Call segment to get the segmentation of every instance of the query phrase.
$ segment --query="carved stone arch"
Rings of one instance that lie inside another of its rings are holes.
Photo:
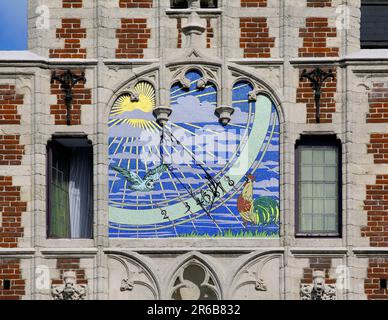
[[[160,65],[151,65],[153,66],[148,66],[140,70],[135,72],[131,77],[122,82],[112,90],[112,94],[107,102],[104,112],[104,118],[107,119],[109,118],[110,112],[113,105],[118,98],[132,88],[138,83],[142,81],[148,82],[154,87],[156,95],[155,94],[156,102],[157,106],[160,102],[160,97],[158,93],[159,89],[159,84],[157,79],[160,72]]]
[[[185,295],[180,297],[183,299],[195,300],[204,299],[204,294],[206,294],[206,289],[209,288],[213,298],[210,297],[209,300],[223,300],[222,281],[219,272],[215,272],[220,268],[216,268],[212,262],[205,256],[196,252],[191,252],[181,257],[177,263],[178,265],[170,275],[166,282],[168,290],[165,299],[176,299],[177,291],[182,289],[186,291],[180,293]],[[203,281],[196,282],[185,278],[185,270],[191,266],[195,266],[202,269],[205,273]]]
[[[236,80],[238,79],[248,81],[253,84],[258,96],[260,94],[267,96],[274,104],[276,108],[279,118],[280,123],[284,123],[285,120],[284,115],[284,111],[282,106],[283,96],[276,86],[268,81],[260,78],[252,73],[251,70],[247,70],[243,67],[233,64],[229,64],[228,68],[232,73]],[[236,84],[236,81],[232,82]]]
[[[201,64],[196,65],[196,64],[186,64],[182,65],[177,65],[170,69],[171,75],[170,87],[179,82],[184,88],[190,88],[190,81],[186,78],[186,74],[191,71],[196,71],[201,74],[202,78],[197,81],[200,82],[199,88],[206,86],[207,83],[212,83],[216,88],[218,92],[220,88],[217,72],[220,72],[216,66],[215,70],[211,70],[211,65]]]
[[[110,299],[130,300],[147,299],[152,299],[156,300],[160,299],[160,288],[158,284],[156,275],[150,267],[151,262],[144,263],[144,257],[140,258],[137,254],[128,254],[112,252],[108,254],[109,284]]]
[[[245,260],[234,268],[233,275],[228,286],[229,290],[227,299],[244,299],[245,296],[256,297],[255,299],[261,300],[276,299],[281,299],[281,294],[284,283],[282,267],[283,263],[283,257],[282,253],[274,251],[275,252],[255,252],[248,255]],[[278,270],[278,274],[272,271],[274,270]]]

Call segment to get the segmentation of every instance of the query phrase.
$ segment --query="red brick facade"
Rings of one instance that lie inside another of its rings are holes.
[[[82,8],[83,4],[83,0],[63,0],[63,8]]]
[[[70,125],[77,125],[81,124],[81,107],[84,105],[92,105],[91,94],[91,89],[85,88],[85,84],[82,82],[78,82],[73,89],[73,97],[72,106],[70,112]],[[67,125],[67,109],[65,103],[65,94],[61,87],[59,82],[55,81],[55,82],[51,84],[51,94],[56,95],[57,97],[57,103],[50,106],[50,112],[55,118],[55,125]],[[78,75],[83,71],[72,71]]]
[[[211,19],[209,18],[206,19],[207,23],[206,35],[207,41],[207,48],[211,48],[212,47],[212,43],[211,41],[214,37],[214,29],[212,27],[211,23]]]
[[[17,94],[14,85],[6,84],[2,84],[4,85],[0,85],[0,125],[15,124],[20,124],[21,117],[18,113],[17,107],[24,104],[24,100],[23,95]]]
[[[26,211],[27,203],[21,201],[21,186],[13,186],[12,177],[6,176],[0,176],[0,213],[1,217],[0,232],[0,248],[16,248],[18,245],[18,239],[23,237],[24,230],[21,223],[22,213]]]
[[[240,48],[244,49],[244,58],[271,58],[271,50],[275,45],[275,37],[269,37],[269,28],[267,24],[267,18],[263,17],[247,17],[245,18],[240,18],[240,27],[241,31],[240,44]]]
[[[367,226],[363,227],[361,232],[362,236],[370,238],[370,247],[388,247],[388,175],[378,175],[376,178],[376,185],[367,185],[366,195],[366,199],[364,202],[364,210],[367,211],[367,215],[368,219]]]
[[[368,300],[388,300],[388,290],[381,288],[380,281],[386,279],[384,280],[388,280],[388,258],[369,258],[369,266],[367,270],[367,277],[364,282],[364,287]]]
[[[267,0],[241,0],[241,7],[267,7]]]
[[[60,271],[60,278],[58,279],[53,279],[52,282],[53,285],[58,285],[63,284],[63,273],[67,271],[74,271],[76,274],[76,278],[77,284],[83,284],[87,285],[88,284],[88,280],[86,278],[85,272],[80,266],[80,259],[78,258],[60,258],[62,259],[57,259],[57,264],[56,268]]]
[[[116,50],[116,58],[128,59],[133,58],[144,58],[144,49],[148,47],[148,40],[151,36],[151,30],[147,26],[147,19],[131,19],[121,18],[121,29],[116,30],[116,38],[118,38],[118,47]]]
[[[182,20],[181,18],[177,18],[177,29],[178,33],[177,44],[177,48],[182,48]]]
[[[332,279],[329,275],[332,263],[331,262],[331,258],[323,257],[315,257],[309,259],[309,267],[303,269],[303,277],[301,281],[302,284],[311,284],[313,281],[313,272],[316,271],[323,271],[325,274],[325,283],[328,284],[334,284],[336,281],[336,279]]]
[[[20,260],[12,258],[0,258],[0,300],[20,300],[25,293],[25,281],[22,277],[20,266]],[[9,289],[5,289],[5,282],[9,281]]]
[[[122,8],[152,8],[153,2],[153,0],[119,0],[119,7]]]
[[[307,7],[331,7],[332,5],[332,0],[307,0]]]
[[[335,47],[327,47],[327,38],[332,38],[337,37],[337,32],[335,27],[328,27],[328,18],[316,17],[307,17],[306,20],[306,26],[299,29],[299,37],[303,38],[303,47],[299,49],[299,57],[339,57],[339,48]]]
[[[24,145],[20,145],[20,135],[0,135],[0,165],[21,165],[22,156],[24,155]]]
[[[370,134],[370,144],[368,144],[368,152],[369,154],[373,154],[374,158],[374,162],[375,164],[379,164],[388,163],[388,134],[378,133],[374,134]]]
[[[335,94],[337,90],[337,83],[336,70],[333,70],[333,74],[335,75],[335,78],[326,80],[322,86],[322,90],[320,104],[320,123],[332,123],[332,117],[336,110],[335,98]],[[312,89],[310,81],[305,79],[299,81],[299,86],[297,90],[296,101],[298,103],[305,103],[307,108],[306,123],[316,123],[316,109],[313,89]]]
[[[56,30],[56,37],[59,39],[64,39],[64,48],[58,49],[50,49],[49,56],[51,58],[74,58],[85,59],[87,55],[87,51],[85,48],[81,48],[81,40],[86,38],[86,29],[81,27],[81,20],[72,18],[67,19],[63,18],[62,21],[62,27]]]
[[[370,92],[368,96],[369,104],[369,112],[367,115],[367,123],[388,123],[388,82],[374,82]]]

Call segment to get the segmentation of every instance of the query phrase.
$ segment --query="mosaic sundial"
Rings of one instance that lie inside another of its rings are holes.
[[[249,81],[240,81],[235,84],[232,91],[234,113],[231,121],[226,127],[220,124],[214,111],[218,102],[216,85],[210,82],[199,87],[202,76],[199,71],[190,71],[184,76],[190,81],[186,89],[178,82],[171,87],[170,105],[173,111],[168,122],[163,128],[158,125],[152,113],[155,103],[155,90],[149,82],[140,82],[135,85],[131,94],[124,94],[117,99],[111,110],[109,121],[109,202],[110,237],[131,238],[212,237],[277,237],[279,229],[279,123],[276,109],[268,97],[259,95],[256,101],[248,97],[253,88]],[[131,95],[137,95],[135,100]]]

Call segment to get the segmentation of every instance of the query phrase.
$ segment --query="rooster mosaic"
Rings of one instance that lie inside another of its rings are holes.
[[[253,225],[268,224],[273,223],[277,224],[279,221],[279,207],[277,201],[271,198],[267,197],[259,197],[254,200],[254,193],[253,193],[255,177],[252,175],[248,175],[246,178],[247,180],[244,185],[241,193],[237,200],[237,209],[245,225],[251,224]]]

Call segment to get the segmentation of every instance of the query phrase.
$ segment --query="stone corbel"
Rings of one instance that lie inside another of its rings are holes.
[[[182,77],[181,75],[178,80],[181,85],[183,89],[189,89],[191,86],[191,82],[188,78],[187,79],[183,73]]]
[[[249,102],[255,102],[257,101],[257,97],[259,93],[263,91],[263,88],[256,84],[256,86],[255,84],[253,90],[249,92],[248,97]]]
[[[208,77],[204,77],[200,79],[197,82],[197,89],[203,90],[209,82],[210,79]]]
[[[155,117],[158,124],[162,127],[167,123],[172,112],[172,111],[171,107],[167,106],[159,106],[154,108],[153,113]]]
[[[122,94],[120,95],[127,94],[130,96],[130,101],[133,102],[138,102],[139,100],[139,94],[138,92],[134,90],[134,87],[131,87],[127,89],[120,93]]]
[[[85,300],[87,287],[86,285],[80,285],[76,283],[76,273],[73,271],[66,271],[63,275],[64,284],[60,285],[52,285],[51,295],[54,300]]]
[[[336,300],[336,285],[332,284],[325,284],[325,275],[323,271],[314,271],[313,276],[313,284],[301,284],[300,288],[300,292],[301,300]]]
[[[224,105],[220,105],[222,106],[217,106],[215,112],[219,119],[220,123],[224,126],[228,125],[231,120],[231,116],[233,115],[235,111],[233,107]]]

